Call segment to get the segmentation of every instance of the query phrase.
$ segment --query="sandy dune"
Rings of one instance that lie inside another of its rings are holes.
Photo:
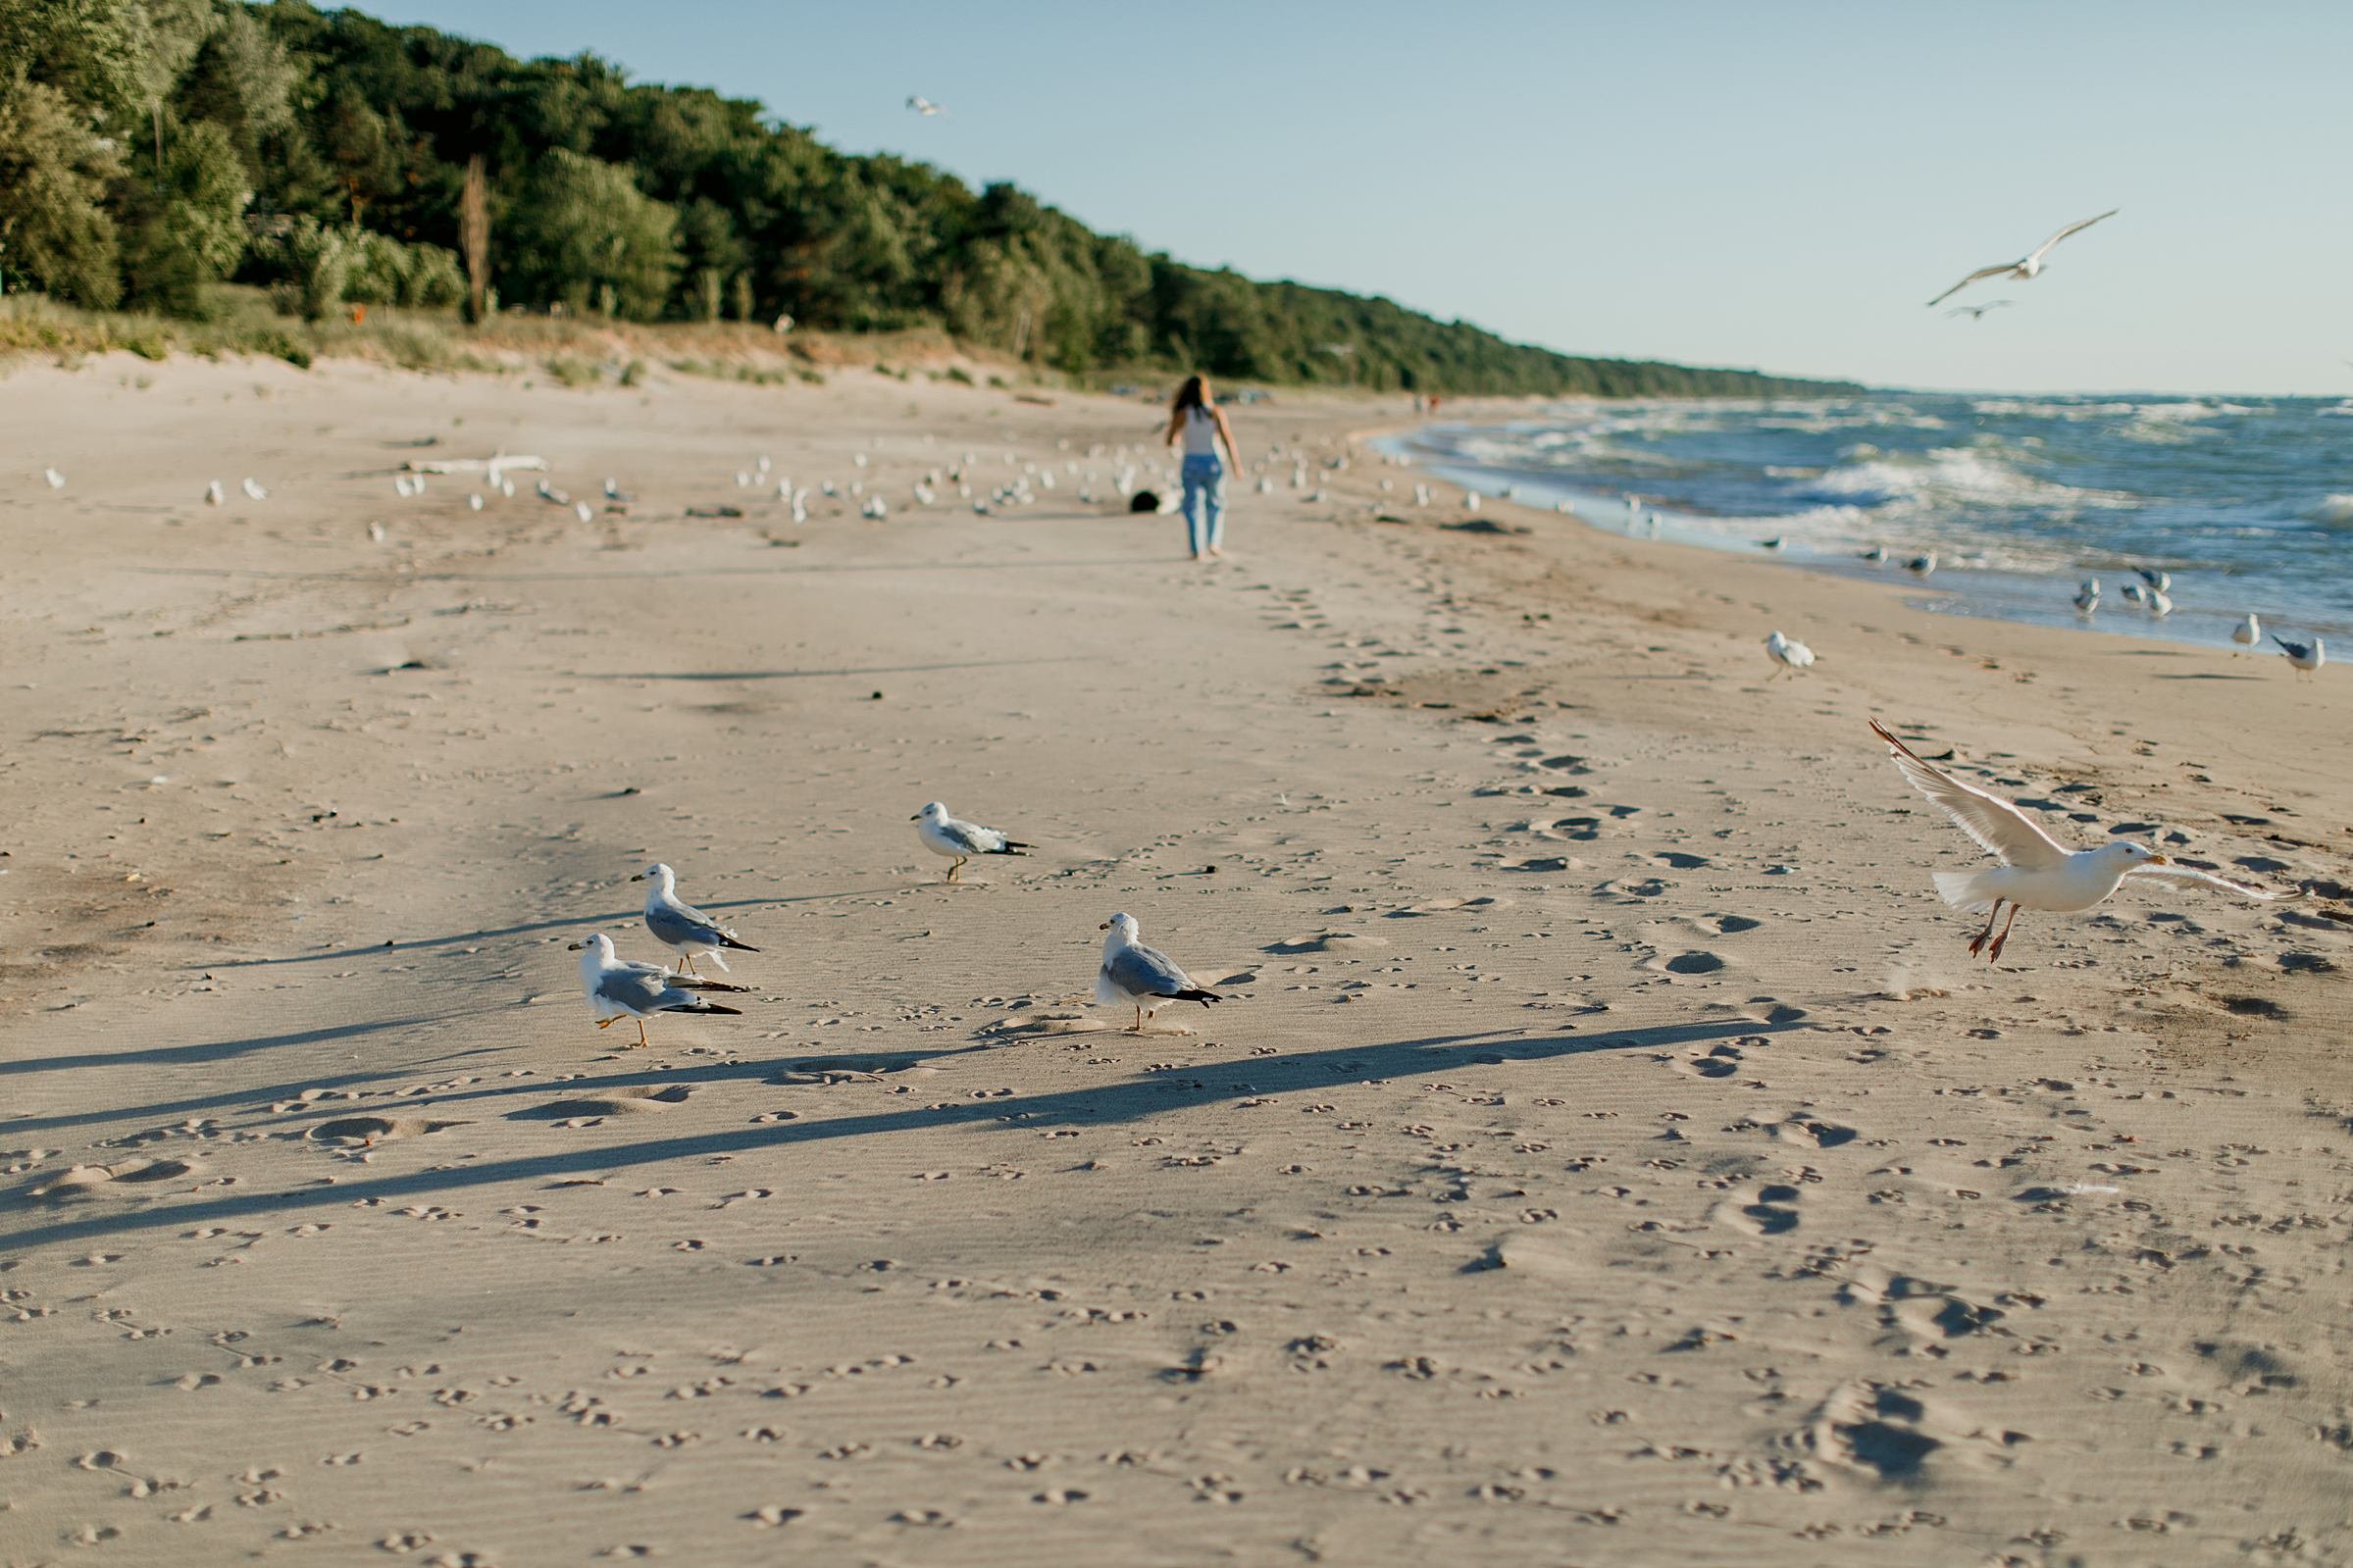
[[[2343,682],[2194,648],[1934,617],[1885,588],[1608,535],[1490,503],[1528,533],[1471,532],[1344,437],[1394,411],[1335,401],[1238,412],[1279,489],[1239,495],[1228,565],[1182,563],[1180,525],[1076,499],[1155,411],[854,376],[780,392],[685,379],[623,392],[328,367],[107,363],[0,380],[16,459],[0,485],[8,824],[0,897],[0,1561],[36,1562],[793,1560],[815,1562],[2327,1562],[2353,1552],[2353,1323],[2347,1290],[2353,702]],[[2132,890],[2090,918],[2022,917],[2000,967],[1973,966],[1926,873],[1977,858],[1903,783],[1864,727],[1873,713],[2084,843],[2130,829],[2198,863],[2321,894],[2280,908]],[[631,874],[657,858],[763,952],[730,955],[744,1016],[593,1029],[565,944],[598,929],[650,961]],[[1102,921],[1119,909],[1229,1002],[1165,1010],[1153,1035],[1088,1001]],[[395,496],[398,463],[499,449],[544,454],[592,520],[531,494],[469,511],[462,480]],[[905,818],[931,798],[1038,846],[946,884]],[[969,450],[984,492],[1039,464],[1058,485],[991,518],[906,497]],[[732,477],[768,453],[779,476],[888,494],[887,524],[822,499],[805,526]],[[1816,669],[1765,684],[1771,627],[1812,643]],[[1288,485],[1298,443],[1329,499]]]

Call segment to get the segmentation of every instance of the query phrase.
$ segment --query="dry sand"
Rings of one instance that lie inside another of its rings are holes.
[[[1007,515],[910,506],[914,477],[975,451],[981,486],[1151,434],[1153,409],[850,376],[782,391],[684,380],[622,392],[330,367],[106,363],[7,379],[0,753],[0,1560],[23,1562],[2327,1562],[2353,1553],[2353,1315],[2348,1314],[2348,686],[2200,649],[1932,616],[1886,587],[1647,543],[1491,504],[1511,534],[1463,531],[1360,449],[1329,496],[1238,494],[1229,565],[1184,564],[1179,525],[1078,503],[1079,475]],[[1926,873],[1977,857],[1905,786],[1864,726],[1877,712],[2088,842],[2129,822],[2205,864],[2325,892],[2285,908],[2140,890],[2089,918],[2024,917],[2001,967],[1971,966]],[[628,875],[658,857],[763,952],[736,955],[743,1017],[657,1020],[647,1051],[592,1028],[565,943],[599,928],[650,960]],[[1085,998],[1114,910],[1233,999],[1140,1038]],[[614,474],[637,499],[587,524],[530,495],[468,512],[462,481],[400,501],[389,476],[430,435],[435,456],[535,451],[584,496]],[[906,816],[931,797],[1040,846],[945,885]],[[1330,454],[1394,409],[1335,402],[1239,410],[1245,444]],[[797,483],[864,481],[893,500],[887,524],[825,502],[801,529],[732,481],[763,451]],[[1817,671],[1765,684],[1771,627],[1813,642]]]

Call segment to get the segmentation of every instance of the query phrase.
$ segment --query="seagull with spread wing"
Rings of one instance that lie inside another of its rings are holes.
[[[1969,838],[2002,861],[1999,867],[1970,872],[1941,871],[1932,874],[1937,889],[1948,904],[1969,913],[1987,912],[1986,925],[1969,944],[1972,957],[1984,950],[1990,963],[1998,959],[2018,912],[2024,907],[2052,913],[2080,913],[2105,901],[2127,880],[2153,882],[2175,887],[2207,885],[2259,901],[2282,901],[2302,896],[2301,890],[2277,893],[2174,863],[2135,839],[2118,839],[2093,849],[2071,849],[2052,837],[2015,804],[1959,780],[1921,759],[1875,718],[1869,727],[1887,745],[1900,771],[1918,792],[1945,812]],[[1998,936],[1993,930],[2005,903],[2011,911]]]
[[[1933,308],[1970,284],[1993,277],[2008,277],[2021,281],[2033,279],[2042,271],[2045,256],[2062,240],[2121,211],[2113,210],[2071,225],[2053,234],[2034,250],[2020,260],[1981,268],[1971,273],[1928,303]]]

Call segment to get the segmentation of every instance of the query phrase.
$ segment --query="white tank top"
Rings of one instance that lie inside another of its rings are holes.
[[[1188,456],[1215,456],[1217,431],[1214,417],[1205,409],[1197,406],[1186,410],[1187,416],[1182,435],[1182,454]]]

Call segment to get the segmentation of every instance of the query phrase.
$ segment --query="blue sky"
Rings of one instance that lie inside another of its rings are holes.
[[[1571,352],[1655,357],[1932,387],[2353,393],[2353,210],[2345,162],[2353,147],[2353,4],[1756,2],[1241,5],[1219,0],[1157,7],[943,0],[387,0],[361,9],[486,39],[525,56],[596,51],[644,79],[706,85],[750,98],[849,151],[887,150],[935,162],[975,183],[1010,178],[1091,225],[1193,262],[1371,293]],[[2020,256],[2064,223],[2114,207],[2123,214],[2060,247],[2044,277],[1961,296],[2018,301],[1972,325],[1922,305],[1971,268]],[[902,107],[911,92],[947,105],[946,118],[921,119]]]

